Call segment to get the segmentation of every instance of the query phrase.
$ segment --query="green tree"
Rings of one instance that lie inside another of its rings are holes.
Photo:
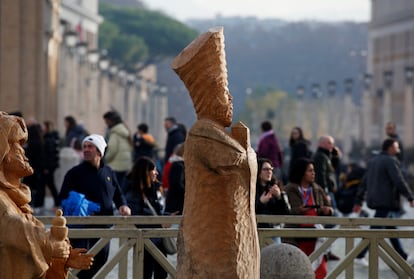
[[[99,42],[100,46],[107,49],[111,57],[123,64],[129,69],[136,68],[138,64],[144,66],[150,63],[154,63],[164,58],[177,55],[183,48],[197,36],[197,32],[182,23],[156,11],[152,11],[142,8],[130,8],[115,6],[107,4],[100,4],[99,9],[105,20],[100,28],[99,35]]]

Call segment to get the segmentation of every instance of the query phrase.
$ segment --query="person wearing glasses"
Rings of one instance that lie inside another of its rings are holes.
[[[271,160],[263,158],[258,158],[258,170],[256,186],[256,201],[255,203],[256,215],[285,215],[290,213],[290,206],[287,197],[286,193],[282,190],[280,182],[276,179],[273,173],[274,168]],[[269,228],[280,227],[280,224],[264,223],[259,223],[258,226],[260,228]],[[274,237],[273,240],[277,243],[281,243],[280,237]]]

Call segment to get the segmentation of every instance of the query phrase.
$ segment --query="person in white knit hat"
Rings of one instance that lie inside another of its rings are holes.
[[[83,139],[82,144],[82,149],[84,160],[78,165],[69,170],[65,176],[59,196],[62,201],[68,198],[70,190],[85,195],[86,200],[99,204],[100,210],[93,215],[102,215],[106,216],[114,214],[112,206],[114,202],[122,216],[129,216],[131,213],[114,172],[109,166],[105,165],[102,159],[105,153],[105,149],[107,145],[103,136],[96,134],[91,134]],[[91,269],[82,271],[78,274],[78,278],[92,278],[95,273],[105,264],[109,254],[109,243],[94,257],[94,264]],[[100,239],[72,239],[71,242],[74,247],[84,247],[89,249]]]

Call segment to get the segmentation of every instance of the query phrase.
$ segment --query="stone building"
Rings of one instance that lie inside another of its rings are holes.
[[[41,0],[35,1],[13,0],[1,0],[0,5],[0,110],[10,112],[19,111],[23,113],[25,118],[34,118],[39,121],[50,120],[55,123],[61,135],[64,135],[63,117],[71,114],[91,132],[104,134],[106,129],[102,116],[107,110],[114,109],[119,111],[123,119],[133,132],[138,123],[145,122],[150,126],[151,131],[162,147],[166,137],[162,120],[167,116],[167,96],[164,88],[157,85],[156,67],[151,65],[137,73],[128,73],[110,64],[109,58],[98,47],[98,35],[99,25],[105,20],[98,14],[98,0]]]
[[[57,63],[60,40],[59,27],[59,1],[35,1],[13,0],[0,1],[0,109],[6,111],[21,111],[25,116],[39,119],[56,118],[57,112],[56,108],[57,96]]]
[[[413,107],[412,84],[414,61],[414,1],[402,0],[371,0],[372,4],[372,13],[369,34],[368,65],[368,71],[372,76],[372,81],[368,75],[366,81],[370,87],[369,91],[371,100],[370,123],[372,128],[368,130],[364,137],[365,141],[371,142],[375,140],[381,140],[385,137],[384,128],[386,122],[391,121],[395,122],[406,146],[414,146],[413,129]]]

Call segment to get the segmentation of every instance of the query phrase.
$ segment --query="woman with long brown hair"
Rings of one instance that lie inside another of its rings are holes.
[[[157,179],[158,173],[156,166],[153,160],[147,157],[140,157],[134,164],[131,171],[127,177],[128,186],[126,184],[127,194],[126,194],[128,205],[131,209],[132,215],[145,215],[150,216],[154,215],[150,206],[156,211],[157,215],[162,215],[163,208],[162,201],[162,189],[161,185]],[[167,274],[154,258],[145,249],[144,254],[144,279],[151,279],[154,274],[154,279],[165,279]],[[165,256],[166,254],[161,238],[151,238],[152,241]],[[162,227],[158,225],[143,225],[139,227]]]

